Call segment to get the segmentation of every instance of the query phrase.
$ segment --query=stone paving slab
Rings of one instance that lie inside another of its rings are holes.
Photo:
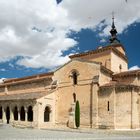
[[[106,130],[97,130],[81,129],[75,130],[77,129],[68,129],[62,130],[65,128],[60,128],[56,130],[52,129],[47,130],[47,129],[40,130],[38,129],[30,129],[24,128],[26,129],[16,128],[9,125],[0,125],[0,140],[134,140],[140,140],[140,131],[124,131]]]

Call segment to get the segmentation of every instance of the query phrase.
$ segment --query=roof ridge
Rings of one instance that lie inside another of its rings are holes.
[[[113,46],[120,46],[124,49],[121,44],[114,44],[116,45],[111,45],[105,46],[101,48],[98,48],[94,50],[86,51],[88,52],[83,52],[78,54],[70,55],[69,57],[70,59],[74,58],[88,55],[93,54],[99,53],[104,51],[107,50],[111,49],[112,50],[117,53],[117,54],[123,58],[127,61],[127,57]]]

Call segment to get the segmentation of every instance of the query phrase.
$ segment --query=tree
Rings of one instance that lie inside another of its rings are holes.
[[[80,126],[80,107],[78,99],[76,102],[75,111],[75,124],[77,128]]]

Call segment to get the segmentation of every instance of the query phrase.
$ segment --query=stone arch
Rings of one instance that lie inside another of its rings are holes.
[[[3,115],[2,106],[0,106],[0,119],[2,119]]]
[[[28,115],[28,121],[32,122],[33,120],[33,110],[32,106],[29,106],[28,109],[28,113],[27,111]]]
[[[14,116],[14,120],[18,120],[18,110],[17,106],[15,106],[13,112]]]
[[[72,75],[72,73],[76,72],[77,74],[78,75],[79,75],[79,71],[76,69],[72,69],[69,74],[71,77]]]
[[[20,119],[21,121],[25,121],[25,110],[23,105],[20,110]]]
[[[8,105],[6,109],[6,114],[7,124],[9,124],[10,118],[10,109]]]
[[[51,107],[50,106],[46,106],[44,110],[44,122],[49,122],[50,120]]]

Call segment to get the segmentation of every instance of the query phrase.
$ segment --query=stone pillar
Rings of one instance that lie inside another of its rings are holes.
[[[41,103],[36,103],[36,105],[34,107],[33,120],[34,121],[35,121],[36,126],[34,127],[39,128],[41,127],[39,126],[43,123],[41,122],[44,122],[43,118],[44,120],[44,112],[42,112],[41,107]],[[43,111],[44,111],[44,110],[43,109]],[[42,116],[43,116],[43,117],[42,118]]]
[[[3,115],[2,119],[3,123],[7,123],[6,116],[6,111],[4,107],[2,107]]]
[[[138,129],[139,127],[139,110],[138,105],[139,107],[138,100],[138,96],[137,92],[132,89],[131,92],[131,113],[132,111],[131,116],[131,128],[134,129]]]
[[[18,107],[18,121],[20,121],[20,109]]]
[[[98,128],[98,84],[95,83],[94,85],[94,83],[90,85],[92,86],[91,89],[91,97],[90,95],[91,101],[90,107],[91,115],[90,113],[91,117],[90,115],[91,118],[90,123],[90,127],[93,128]]]
[[[12,108],[10,106],[10,118],[9,122],[12,123],[14,121],[14,117]]]
[[[75,103],[72,103],[71,106],[72,109],[70,113],[69,114],[69,119],[68,126],[71,128],[75,128]]]
[[[37,129],[38,125],[38,120],[37,122],[38,118],[38,115],[37,117],[38,114],[37,115],[38,110],[37,106],[35,104],[32,109],[34,110],[32,110],[33,112],[33,122],[32,123],[33,127],[36,127]]]
[[[28,118],[28,113],[27,115],[28,110],[26,106],[25,108],[25,121],[27,122],[28,121],[27,116]]]

